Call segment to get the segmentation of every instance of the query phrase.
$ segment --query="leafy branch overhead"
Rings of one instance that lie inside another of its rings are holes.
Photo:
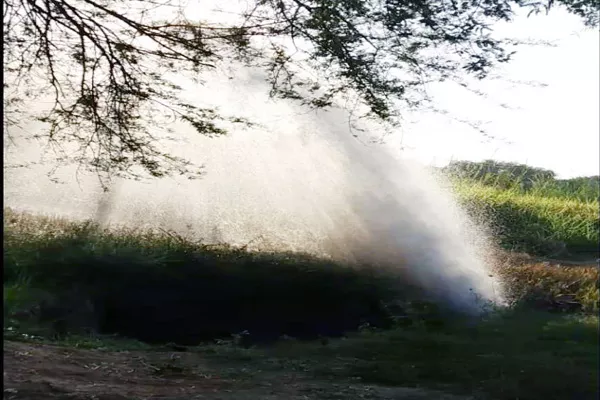
[[[425,100],[424,83],[459,79],[466,73],[484,79],[496,64],[510,61],[510,43],[491,36],[491,25],[497,21],[510,21],[517,9],[525,7],[532,12],[546,11],[554,4],[513,0],[257,0],[230,25],[188,20],[179,1],[137,0],[4,0],[4,81],[5,124],[17,124],[29,116],[23,106],[26,98],[51,95],[53,99],[50,112],[36,116],[50,126],[42,135],[54,144],[75,143],[80,149],[76,160],[95,171],[132,176],[140,169],[156,177],[177,173],[192,177],[198,170],[190,163],[161,150],[155,135],[165,118],[170,117],[188,122],[201,134],[221,135],[233,124],[251,124],[246,120],[182,101],[182,88],[172,82],[167,75],[186,73],[194,77],[224,62],[235,60],[264,70],[273,96],[293,99],[318,109],[331,106],[336,95],[353,93],[359,96],[371,116],[393,123],[402,107],[418,107]],[[561,0],[561,4],[590,26],[598,26],[598,0]],[[316,71],[316,78],[301,71]],[[199,1],[187,7],[201,7]]]

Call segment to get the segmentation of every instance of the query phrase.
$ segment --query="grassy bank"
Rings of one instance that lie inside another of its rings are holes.
[[[17,298],[30,291],[20,289],[34,287],[43,292],[63,293],[67,302],[79,297],[80,302],[100,301],[118,309],[120,302],[136,302],[136,296],[154,289],[154,296],[163,296],[163,302],[177,308],[185,306],[171,301],[176,291],[188,292],[190,296],[186,301],[200,307],[211,318],[221,314],[233,313],[238,319],[255,318],[291,314],[289,324],[316,317],[311,322],[317,324],[338,312],[344,312],[349,324],[371,323],[386,324],[386,313],[381,304],[400,297],[408,300],[420,296],[418,291],[402,282],[388,271],[376,271],[367,266],[351,266],[300,254],[274,253],[255,253],[223,246],[208,246],[190,241],[171,233],[143,231],[128,229],[106,230],[88,222],[73,222],[18,213],[4,209],[4,284],[8,295]],[[512,303],[552,298],[566,293],[573,294],[587,311],[596,310],[598,297],[595,281],[599,275],[594,268],[547,268],[537,265],[518,265],[514,260],[504,263],[497,272],[507,284]],[[514,225],[513,237],[518,237],[531,229],[525,222]],[[264,311],[266,315],[253,315],[256,310],[239,305],[248,303],[250,299]],[[503,199],[487,197],[488,204]],[[585,216],[590,211],[584,207],[580,213]],[[173,290],[165,291],[164,286],[171,286]],[[478,197],[483,192],[474,190]],[[508,196],[510,202],[518,201]]]
[[[450,393],[471,395],[483,399],[596,399],[598,379],[598,269],[591,267],[558,268],[507,258],[495,271],[505,284],[512,308],[470,321],[449,314],[419,298],[421,294],[392,275],[363,266],[359,268],[298,254],[254,253],[222,246],[205,246],[170,233],[128,230],[103,230],[94,225],[22,214],[4,209],[4,307],[5,339],[116,351],[130,349],[152,353],[164,348],[100,334],[113,332],[150,342],[193,342],[202,337],[209,341],[192,353],[233,365],[237,378],[252,382],[261,374],[301,374],[323,381],[438,389]],[[463,197],[510,214],[508,237],[519,243],[536,233],[521,210],[545,217],[549,236],[574,243],[594,236],[575,221],[591,221],[591,205],[521,197],[472,186],[463,190]],[[167,369],[179,372],[179,379],[191,379],[199,373],[193,365],[179,365],[172,357],[152,369],[154,374]],[[307,343],[279,338],[283,332],[301,339],[315,339],[321,336],[337,336],[361,327],[360,332],[351,334],[345,339],[321,340]],[[560,308],[565,295],[577,308]],[[270,348],[252,346],[269,342]],[[214,345],[216,336],[225,339]],[[541,243],[537,238],[527,243]]]
[[[189,241],[169,233],[128,230],[103,230],[90,223],[75,223],[57,219],[41,218],[5,210],[4,263],[5,306],[26,310],[29,304],[43,304],[32,312],[52,329],[61,331],[85,325],[93,330],[126,335],[153,342],[175,341],[184,343],[212,339],[247,330],[259,341],[274,340],[284,333],[302,338],[316,338],[320,335],[336,336],[366,323],[377,326],[388,326],[390,322],[384,303],[398,296],[399,289],[392,277],[367,268],[357,268],[301,254],[273,253],[255,253],[223,246],[215,247]]]
[[[599,233],[599,204],[597,200],[583,200],[569,197],[565,194],[557,196],[534,190],[524,193],[517,189],[503,189],[470,181],[457,181],[454,186],[459,199],[473,215],[491,225],[495,237],[505,249],[524,251],[534,254],[554,256],[576,255],[584,252],[589,259],[598,253]]]

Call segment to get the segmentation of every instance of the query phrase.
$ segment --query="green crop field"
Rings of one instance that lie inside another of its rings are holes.
[[[523,193],[515,189],[502,189],[473,182],[459,182],[456,187],[459,200],[476,215],[483,215],[486,221],[490,223],[497,239],[504,247],[512,250],[525,251],[541,255],[556,253],[567,250],[578,253],[597,253],[599,236],[599,204],[597,200],[582,200],[565,196],[549,196],[539,192]]]

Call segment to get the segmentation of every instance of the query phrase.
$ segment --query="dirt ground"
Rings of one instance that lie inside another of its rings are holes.
[[[338,381],[317,381],[290,371],[258,371],[240,361],[235,364],[216,364],[198,353],[188,352],[121,352],[67,348],[57,346],[4,341],[4,388],[3,399],[8,400],[63,400],[133,400],[152,399],[175,400],[201,399],[212,400],[273,400],[277,399],[302,400],[334,400],[352,399],[375,400],[422,400],[429,399],[452,400],[464,400],[468,398],[448,395],[442,393],[409,388],[391,388]]]

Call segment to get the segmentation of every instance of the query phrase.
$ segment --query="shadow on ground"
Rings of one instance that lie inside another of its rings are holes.
[[[30,344],[4,341],[4,400],[90,400],[136,400],[140,399],[187,400],[195,399],[212,400],[333,400],[352,399],[377,400],[424,400],[428,399],[453,400],[465,400],[469,398],[414,388],[395,388],[338,380],[316,380],[299,368],[271,370],[262,370],[246,363],[230,363],[218,362],[205,355],[194,353],[160,352],[115,352],[66,348],[49,345]]]

